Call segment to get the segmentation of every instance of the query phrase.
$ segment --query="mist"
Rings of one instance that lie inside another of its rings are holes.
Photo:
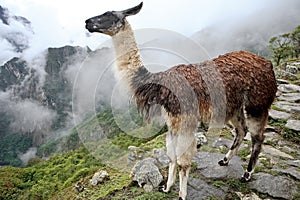
[[[213,57],[229,52],[239,50],[250,50],[260,55],[267,56],[270,54],[267,47],[270,38],[277,35],[293,31],[300,23],[299,13],[300,9],[300,1],[294,0],[288,0],[286,1],[277,1],[271,2],[255,12],[242,17],[233,17],[218,23],[214,23],[194,34],[191,38],[193,39],[205,48],[210,56]]]

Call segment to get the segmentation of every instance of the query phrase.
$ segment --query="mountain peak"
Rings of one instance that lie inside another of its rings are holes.
[[[9,25],[8,18],[9,18],[8,9],[4,8],[0,5],[0,20],[1,20],[3,24],[8,25]]]

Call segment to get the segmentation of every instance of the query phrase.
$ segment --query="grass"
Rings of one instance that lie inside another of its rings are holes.
[[[247,157],[251,154],[250,148],[245,147],[245,148],[239,150],[238,153],[237,153],[240,158],[245,161],[246,159],[247,161]]]

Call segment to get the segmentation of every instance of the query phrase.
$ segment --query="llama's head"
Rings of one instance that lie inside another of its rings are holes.
[[[89,32],[97,32],[106,34],[111,36],[114,35],[119,32],[119,30],[123,29],[125,26],[125,18],[128,16],[137,14],[141,9],[143,5],[142,1],[140,4],[132,8],[127,9],[122,11],[109,11],[104,13],[104,14],[90,18],[85,21],[86,25],[86,30],[87,28]]]

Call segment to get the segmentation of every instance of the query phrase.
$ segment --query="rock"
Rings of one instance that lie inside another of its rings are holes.
[[[240,158],[236,156],[233,157],[229,163],[228,166],[220,166],[218,163],[219,160],[223,159],[225,155],[224,154],[214,153],[203,152],[199,152],[195,154],[194,160],[197,164],[197,168],[202,175],[207,178],[218,179],[222,179],[239,178],[243,175],[244,171],[242,167],[242,162]]]
[[[157,160],[158,164],[159,169],[160,168],[163,168],[168,166],[171,160],[170,159],[167,155],[165,150],[161,148],[157,149],[154,149],[153,152],[153,157]]]
[[[215,148],[224,148],[224,147],[229,149],[231,146],[233,142],[233,141],[230,140],[225,138],[219,137],[221,138],[219,138],[215,141],[212,143],[212,147]]]
[[[277,149],[276,149],[269,145],[263,145],[263,149],[262,147],[264,153],[267,154],[271,155],[272,156],[278,157],[278,156],[283,158],[294,159],[292,156]]]
[[[300,120],[295,120],[289,119],[291,120],[288,120],[285,126],[286,127],[292,130],[296,131],[300,131]]]
[[[276,128],[268,124],[265,129],[266,132],[276,132]]]
[[[79,183],[77,183],[74,187],[74,191],[77,193],[83,192],[84,190],[84,186],[83,186]]]
[[[297,152],[297,150],[293,148],[286,145],[282,147],[281,150],[287,153],[292,154],[293,152]]]
[[[279,120],[285,120],[290,118],[291,116],[291,114],[289,113],[284,112],[275,110],[274,109],[270,109],[269,111],[269,115],[272,119]]]
[[[133,164],[134,163],[138,160],[141,160],[143,158],[143,154],[141,153],[139,148],[135,146],[129,146],[128,149],[129,150],[128,153],[128,157],[127,159],[129,164]]]
[[[300,174],[299,170],[298,172],[296,168],[292,167],[291,167],[287,169],[278,168],[273,171],[281,172],[280,173],[289,175],[294,178],[298,180],[300,180]]]
[[[200,179],[190,177],[188,183],[188,187],[187,192],[188,190],[187,199],[192,200],[201,200],[212,199],[211,197],[215,197],[213,199],[225,199],[226,193],[227,192],[219,188],[217,188],[208,184],[204,181]],[[224,189],[227,190],[227,188]]]
[[[151,191],[155,188],[159,186],[163,179],[163,177],[160,172],[158,167],[157,166],[157,160],[153,158],[147,158],[140,161],[134,166],[130,175],[134,182],[136,180],[139,186],[144,188],[146,192],[150,192]]]
[[[300,168],[300,160],[289,160],[285,162],[288,164],[288,165]]]
[[[207,139],[203,132],[198,132],[194,134],[196,139],[197,144],[197,148],[199,148],[205,144],[207,144]]]
[[[300,93],[285,93],[281,95],[277,98],[280,100],[292,102],[296,102],[296,103],[300,102]]]
[[[292,84],[281,84],[278,86],[278,90],[285,93],[298,92],[300,92],[300,86]]]
[[[241,192],[237,192],[235,193],[239,196],[240,200],[261,200],[261,198],[259,198],[259,196],[252,192],[249,194],[242,194]]]
[[[274,105],[279,108],[279,109],[284,110],[288,112],[291,112],[300,113],[300,104],[298,103],[294,103],[283,101],[277,101],[279,102],[275,102]]]
[[[90,181],[91,185],[94,186],[95,186],[102,183],[106,180],[109,180],[109,176],[107,172],[108,171],[101,170],[95,173]]]
[[[264,194],[267,194],[275,198],[292,199],[293,195],[297,192],[297,186],[295,182],[289,178],[282,176],[275,176],[265,173],[255,173],[257,174],[253,174],[252,179],[248,184],[250,188]]]
[[[298,62],[290,62],[286,64],[283,68],[284,70],[290,73],[295,74],[299,73],[300,65],[300,63]]]
[[[281,140],[280,136],[275,132],[268,132],[264,133],[265,138],[264,140],[264,144],[277,144],[279,140]]]
[[[289,81],[287,80],[281,79],[277,79],[277,83],[280,84],[289,84]]]
[[[280,70],[276,70],[275,72],[275,76],[278,77],[283,78],[281,79],[285,79],[292,80],[293,81],[298,79],[297,75],[294,74],[283,70],[278,69]]]

